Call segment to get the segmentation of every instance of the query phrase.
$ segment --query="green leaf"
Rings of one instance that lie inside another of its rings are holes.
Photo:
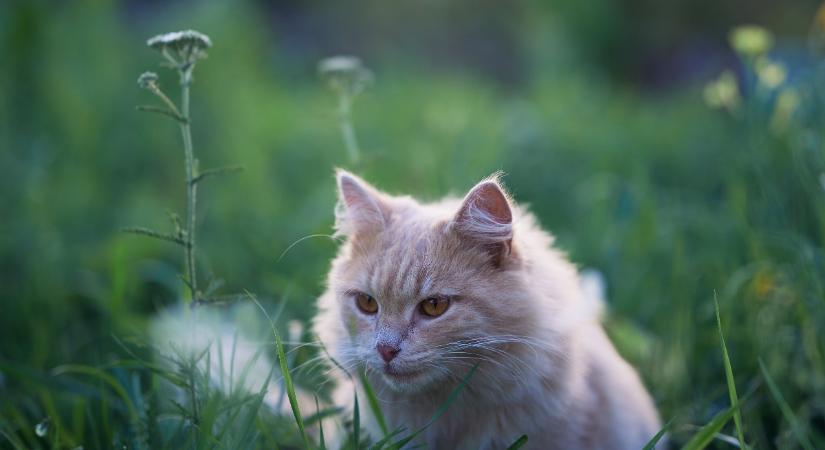
[[[797,420],[791,408],[785,400],[776,384],[760,358],[758,362],[766,382],[773,397],[785,418],[790,424],[793,432],[799,444],[806,450],[814,450],[813,445]]]
[[[682,447],[682,450],[699,450],[703,449],[713,440],[715,436],[725,425],[731,418],[738,409],[738,404],[717,414],[709,423],[704,426],[695,434],[691,440]]]
[[[144,112],[149,112],[163,115],[174,119],[182,124],[188,123],[187,119],[183,117],[171,109],[159,107],[151,105],[140,105],[136,106],[136,110]]]
[[[220,175],[235,173],[245,170],[245,166],[235,165],[233,166],[227,166],[209,169],[202,171],[197,176],[192,179],[191,183],[193,184],[198,183],[202,181],[207,178]]]
[[[656,444],[662,439],[669,429],[672,424],[674,419],[669,420],[651,439],[643,448],[643,450],[651,450],[655,449]]]
[[[389,433],[388,428],[375,393],[364,372],[360,373],[361,382],[369,404],[371,411],[375,417],[384,436],[385,436]]]
[[[71,373],[87,375],[99,379],[109,385],[124,402],[133,420],[136,421],[139,419],[137,410],[128,394],[122,385],[110,374],[98,368],[91,366],[72,364],[55,367],[51,373],[56,376]]]
[[[357,450],[360,445],[360,417],[359,404],[357,392],[357,388],[354,391],[354,401],[353,424],[353,435],[354,446]]]
[[[141,235],[178,244],[185,247],[188,245],[188,241],[184,240],[183,238],[166,233],[163,233],[143,227],[127,227],[120,230],[123,232],[140,235]]]
[[[528,437],[526,434],[521,436],[509,446],[508,445],[507,450],[516,450],[520,448],[525,445],[528,441]]]
[[[371,450],[378,450],[383,449],[387,442],[394,438],[403,432],[407,428],[399,427],[392,432],[388,434],[382,439],[375,443],[371,448]],[[395,447],[390,447],[393,448]]]
[[[254,296],[247,292],[249,297],[258,307],[263,313],[269,322],[274,336],[280,369],[283,377],[287,392],[288,397],[295,421],[297,425],[304,444],[304,448],[311,449],[310,441],[305,429],[295,391],[295,387],[288,367],[283,343],[274,323],[267,312]]]
[[[739,404],[732,367],[725,341],[722,329],[718,299],[714,290],[714,302],[717,324],[722,352],[728,390],[731,405]],[[734,413],[733,417],[737,433],[737,438],[742,449],[747,449],[748,447],[745,441],[742,425],[741,412],[737,409]]]
[[[323,428],[323,423],[317,395],[314,395],[315,402],[316,408],[316,416],[318,416],[319,438],[319,444],[321,450],[326,450],[325,438]]]
[[[393,447],[398,448],[402,448],[430,426],[448,410],[458,397],[461,392],[467,385],[469,381],[475,373],[478,367],[478,363],[477,362],[462,379],[459,384],[451,392],[445,402],[441,404],[430,420],[422,427],[412,434],[394,443]]]

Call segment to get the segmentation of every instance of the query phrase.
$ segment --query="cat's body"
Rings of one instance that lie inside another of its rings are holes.
[[[472,367],[477,369],[448,410],[412,441],[433,448],[505,448],[525,433],[529,437],[527,449],[640,449],[659,429],[658,417],[651,400],[633,369],[618,355],[600,325],[598,307],[583,295],[576,269],[552,245],[552,238],[536,225],[531,215],[511,204],[495,179],[480,183],[463,199],[424,205],[407,197],[392,197],[379,192],[351,174],[338,173],[342,204],[338,211],[338,231],[348,237],[331,269],[328,291],[321,297],[314,330],[334,358],[353,373],[365,368],[390,430],[400,427],[413,431],[425,426]],[[361,390],[361,420],[375,438],[382,434]],[[353,387],[341,373],[335,403],[352,405]]]

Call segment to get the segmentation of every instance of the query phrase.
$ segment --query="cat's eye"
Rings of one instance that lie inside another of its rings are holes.
[[[361,311],[366,314],[375,314],[378,309],[378,304],[376,300],[371,296],[367,294],[360,292],[353,293],[355,298],[356,304]]]
[[[443,314],[448,308],[450,302],[448,298],[431,297],[426,299],[420,303],[419,310],[425,315],[431,317],[437,317]]]

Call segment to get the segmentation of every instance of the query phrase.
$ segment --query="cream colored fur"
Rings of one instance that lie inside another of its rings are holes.
[[[364,369],[376,392],[390,430],[403,426],[410,432],[425,425],[457,384],[477,362],[477,372],[446,413],[426,429],[415,442],[437,449],[498,449],[506,447],[523,434],[529,435],[528,449],[639,449],[661,428],[655,407],[633,368],[620,357],[602,329],[597,308],[584,296],[576,269],[553,245],[553,237],[539,228],[531,214],[511,203],[495,177],[481,182],[463,199],[448,199],[430,204],[382,193],[355,176],[342,171],[337,174],[341,201],[337,211],[337,230],[347,238],[332,264],[326,292],[320,297],[314,330],[333,357],[352,374]],[[442,316],[429,319],[418,310],[419,302],[434,295],[451,299],[450,306]],[[352,405],[353,386],[343,373],[337,373],[336,404]],[[375,315],[361,313],[352,297],[355,290],[374,296],[380,307]],[[362,421],[375,439],[382,435],[359,386]],[[382,342],[401,349],[395,358],[385,364],[375,347]]]

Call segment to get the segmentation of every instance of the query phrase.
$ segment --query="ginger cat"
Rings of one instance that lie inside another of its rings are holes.
[[[340,170],[337,175],[340,202],[336,210],[336,231],[346,239],[332,265],[326,291],[320,298],[314,330],[333,358],[352,375],[363,370],[375,391],[390,431],[404,426],[403,436],[426,425],[465,375],[476,365],[476,371],[449,409],[411,442],[435,449],[503,449],[526,433],[529,449],[641,449],[661,427],[656,410],[634,369],[620,357],[603,330],[595,302],[583,295],[577,270],[553,245],[553,236],[540,229],[532,215],[512,202],[495,175],[479,183],[462,199],[449,198],[430,204],[381,192],[354,175]],[[362,423],[376,440],[383,436],[359,385]],[[335,403],[352,407],[353,385],[339,372]]]

